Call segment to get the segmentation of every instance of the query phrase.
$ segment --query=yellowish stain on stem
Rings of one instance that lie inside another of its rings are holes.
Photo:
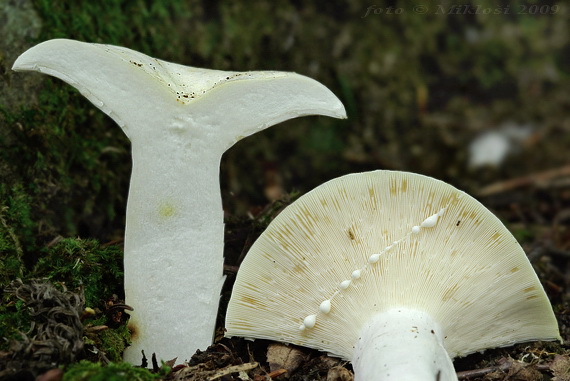
[[[169,203],[164,203],[159,206],[159,208],[158,212],[160,217],[166,218],[170,217],[174,215],[176,210],[175,206]]]

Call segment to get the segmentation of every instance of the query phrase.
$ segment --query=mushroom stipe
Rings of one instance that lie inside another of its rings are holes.
[[[520,245],[499,219],[472,197],[441,181],[417,174],[392,171],[375,171],[344,176],[325,183],[300,198],[280,213],[253,245],[240,266],[226,315],[226,335],[282,341],[318,349],[352,362],[356,380],[457,380],[451,359],[489,348],[536,340],[561,340],[555,316],[538,278]]]

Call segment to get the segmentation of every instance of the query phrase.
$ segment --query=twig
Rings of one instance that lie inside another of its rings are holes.
[[[492,372],[499,371],[506,371],[510,370],[513,364],[512,360],[493,367],[491,367],[458,372],[456,373],[458,379],[467,379],[473,377],[480,377]],[[534,365],[535,370],[543,371],[547,371],[551,369],[551,364],[538,364]]]
[[[268,375],[271,379],[276,378],[288,372],[286,371],[288,370],[281,368],[283,369],[278,369],[274,371],[269,373]]]
[[[508,362],[497,366],[465,371],[457,372],[458,379],[466,379],[472,377],[480,377],[492,372],[499,370],[504,371],[509,370],[511,366],[511,362]]]
[[[500,182],[494,183],[484,187],[478,192],[478,196],[488,196],[504,192],[518,188],[531,185],[546,185],[546,183],[561,177],[570,177],[570,165],[568,165],[563,167],[536,173],[521,177],[515,178]]]
[[[208,378],[208,381],[212,381],[222,377],[229,374],[234,373],[251,370],[260,365],[256,362],[251,362],[249,363],[241,364],[239,365],[229,366],[214,372],[213,375]]]

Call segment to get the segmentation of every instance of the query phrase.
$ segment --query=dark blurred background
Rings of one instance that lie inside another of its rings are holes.
[[[347,121],[314,116],[291,120],[242,140],[225,154],[221,168],[221,183],[227,217],[254,215],[271,201],[293,192],[305,192],[326,181],[346,173],[378,169],[413,171],[442,179],[474,195],[498,194],[510,179],[546,174],[548,181],[570,179],[570,96],[567,89],[570,81],[569,5],[561,1],[473,1],[464,0],[382,1],[279,1],[259,0],[244,2],[181,0],[162,2],[145,0],[69,1],[31,0],[0,0],[0,223],[0,250],[13,250],[10,235],[16,234],[24,251],[47,244],[57,236],[95,238],[105,243],[122,238],[130,169],[129,142],[118,127],[70,86],[50,77],[33,73],[15,74],[10,69],[18,54],[46,39],[63,38],[124,46],[154,57],[191,66],[238,71],[271,69],[301,73],[322,82],[340,98],[349,113]],[[507,181],[490,190],[486,186]]]

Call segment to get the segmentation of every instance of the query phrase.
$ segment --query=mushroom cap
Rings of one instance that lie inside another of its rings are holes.
[[[392,171],[376,171],[348,175],[329,181],[301,197],[277,216],[251,248],[240,267],[226,314],[226,335],[275,340],[315,348],[351,361],[361,328],[376,314],[399,306],[427,312],[441,325],[444,333],[444,344],[451,358],[494,347],[532,340],[560,340],[557,323],[549,301],[532,267],[520,245],[499,219],[474,198],[448,184],[422,175]]]
[[[308,77],[291,72],[267,71],[232,72],[190,67],[157,59],[124,47],[84,42],[66,39],[53,39],[41,43],[31,48],[18,57],[13,66],[14,71],[36,71],[56,77],[75,87],[97,107],[112,118],[119,125],[134,144],[155,146],[162,138],[160,126],[173,126],[171,133],[180,134],[182,140],[207,140],[203,145],[209,150],[215,149],[220,155],[240,139],[283,121],[297,117],[316,114],[346,119],[346,112],[340,100],[324,85]]]

